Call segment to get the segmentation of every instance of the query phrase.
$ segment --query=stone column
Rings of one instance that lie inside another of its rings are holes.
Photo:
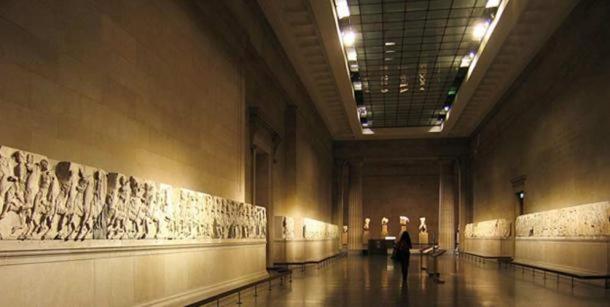
[[[458,210],[457,217],[458,215],[459,239],[458,246],[460,246],[460,250],[463,250],[464,235],[465,225],[472,222],[472,195],[471,191],[472,187],[471,184],[470,159],[467,157],[460,157],[458,164],[458,172],[457,176],[458,184]]]
[[[349,207],[348,212],[348,250],[362,250],[363,246],[362,241],[363,212],[362,203],[362,173],[363,161],[356,161],[354,162],[350,162],[349,167],[349,198],[348,203]]]
[[[456,202],[454,172],[453,165],[454,167],[453,161],[449,160],[441,160],[439,163],[439,227],[438,240],[440,248],[447,249],[449,253],[454,249],[455,243],[456,225],[456,210],[455,206]]]

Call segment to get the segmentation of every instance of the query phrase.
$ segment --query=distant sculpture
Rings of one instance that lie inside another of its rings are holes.
[[[428,244],[429,241],[428,236],[426,221],[426,218],[424,217],[420,217],[419,220],[420,220],[420,224],[418,227],[419,233],[418,238],[419,236],[419,243],[422,244]]]
[[[364,231],[368,231],[370,228],[370,218],[365,218],[364,221],[363,229]]]
[[[381,235],[382,237],[386,237],[388,234],[388,225],[389,219],[385,217],[384,216],[381,220],[382,229],[381,230]]]
[[[121,239],[139,240],[148,239],[264,239],[266,235],[266,213],[265,208],[153,182],[70,162],[53,162],[45,157],[0,145],[0,240],[45,240],[49,239],[80,241],[94,239],[114,240]],[[318,232],[338,236],[337,228],[328,227]]]
[[[341,240],[341,244],[343,245],[347,245],[348,241],[348,226],[346,225],[345,224],[342,228]]]
[[[368,244],[369,238],[370,220],[370,218],[365,218],[364,221],[362,239],[362,244],[366,246]]]
[[[427,232],[426,218],[425,217],[421,217],[419,218],[420,222],[420,225],[418,227],[419,232]]]

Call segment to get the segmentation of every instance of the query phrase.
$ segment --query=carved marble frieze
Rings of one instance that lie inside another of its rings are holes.
[[[53,161],[44,156],[0,145],[0,235],[2,240],[113,240],[128,239],[133,240],[156,239],[176,240],[189,239],[264,239],[266,235],[266,213],[265,208],[138,178],[66,161]]]
[[[308,218],[297,218],[281,216],[275,216],[276,235],[275,238],[281,240],[316,240],[339,239],[339,228],[337,225],[331,224]]]
[[[309,240],[339,239],[339,230],[337,225],[326,223],[312,219],[308,218],[304,218],[303,235],[304,239]]]
[[[534,238],[579,238],[606,239],[610,238],[610,202],[599,202],[546,211],[538,212],[519,216],[516,221],[516,236],[521,238],[525,237]]]
[[[505,239],[511,237],[511,223],[505,219],[494,219],[480,222],[467,224],[465,228],[464,234],[466,238],[496,239]]]

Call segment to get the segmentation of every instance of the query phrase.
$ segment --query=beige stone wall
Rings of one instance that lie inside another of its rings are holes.
[[[390,162],[365,164],[363,179],[363,216],[371,218],[370,238],[381,238],[381,218],[386,216],[389,220],[388,226],[390,234],[397,237],[400,231],[399,217],[403,215],[410,218],[408,229],[414,242],[418,242],[417,228],[419,224],[419,217],[425,217],[428,228],[429,239],[438,235],[439,197],[439,187],[438,166],[436,161],[421,161],[417,162],[404,163]]]
[[[332,165],[333,161],[330,139],[322,137],[315,133],[317,127],[313,127],[302,118],[298,118],[301,125],[297,126],[297,148],[296,157],[297,159],[296,206],[293,210],[299,211],[301,217],[306,217],[316,219],[327,222],[331,222]]]
[[[0,3],[0,144],[41,153],[58,160],[67,160],[241,201],[249,201],[250,134],[246,108],[252,106],[258,107],[271,128],[277,132],[282,140],[273,158],[271,190],[273,208],[279,215],[295,215],[330,222],[331,200],[332,143],[328,132],[257,7],[253,1],[164,1],[96,0],[53,2],[25,1]],[[124,304],[141,303],[165,299],[167,295],[192,295],[198,297],[242,282],[239,273],[259,276],[264,273],[264,247],[259,244],[250,251],[231,253],[233,246],[219,248],[203,257],[194,252],[195,262],[182,262],[173,273],[194,272],[206,276],[195,283],[182,283],[177,291],[156,291],[145,288],[146,297],[129,289]],[[149,252],[122,257],[103,255],[117,267],[130,267],[136,262],[164,268],[179,259],[184,250],[170,251],[153,249]],[[179,284],[162,270],[148,279],[135,275],[124,278],[125,283],[133,286]],[[87,262],[85,276],[97,284],[82,283],[91,290],[104,286],[107,276],[87,274],[96,263]],[[231,264],[238,258],[251,260],[221,274],[222,266],[208,266],[226,257],[231,254]],[[286,110],[290,104],[296,106],[295,134],[286,135]],[[4,268],[13,272],[36,270],[35,265],[25,264],[20,267]],[[31,304],[23,292],[15,292],[17,305]],[[51,291],[62,293],[70,290],[66,283],[59,283]],[[90,304],[90,294],[86,292],[75,298],[84,304]],[[41,297],[45,295],[44,286],[37,287]],[[28,280],[22,279],[14,283],[20,287]],[[46,275],[57,268],[39,270]],[[59,266],[71,264],[68,256]],[[50,301],[49,305],[59,305],[59,301]]]
[[[0,143],[30,151],[43,153],[58,160],[69,160],[205,192],[237,200],[244,200],[244,84],[240,63],[226,52],[193,15],[196,8],[182,1],[77,1],[57,2],[14,1],[0,5],[0,36],[1,42],[0,62]]]
[[[473,137],[474,221],[499,218],[514,219],[514,210],[517,200],[511,185],[511,179],[523,175],[527,176],[525,183],[525,213],[529,213],[610,200],[610,143],[607,136],[610,126],[609,84],[610,80],[610,44],[603,39],[610,36],[606,15],[610,8],[607,1],[591,1],[580,4],[550,40],[509,92],[494,114]]]

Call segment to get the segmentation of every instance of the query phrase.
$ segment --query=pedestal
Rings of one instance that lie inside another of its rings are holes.
[[[420,232],[419,235],[419,239],[418,243],[423,244],[427,244],[429,243],[428,234],[427,232]]]
[[[347,232],[343,232],[341,235],[341,244],[343,245],[347,245],[348,243],[348,234]]]
[[[369,230],[364,230],[363,232],[362,241],[362,245],[364,246],[368,246],[369,236]]]
[[[382,225],[381,237],[382,236],[384,239],[388,234],[388,226],[386,225]]]

